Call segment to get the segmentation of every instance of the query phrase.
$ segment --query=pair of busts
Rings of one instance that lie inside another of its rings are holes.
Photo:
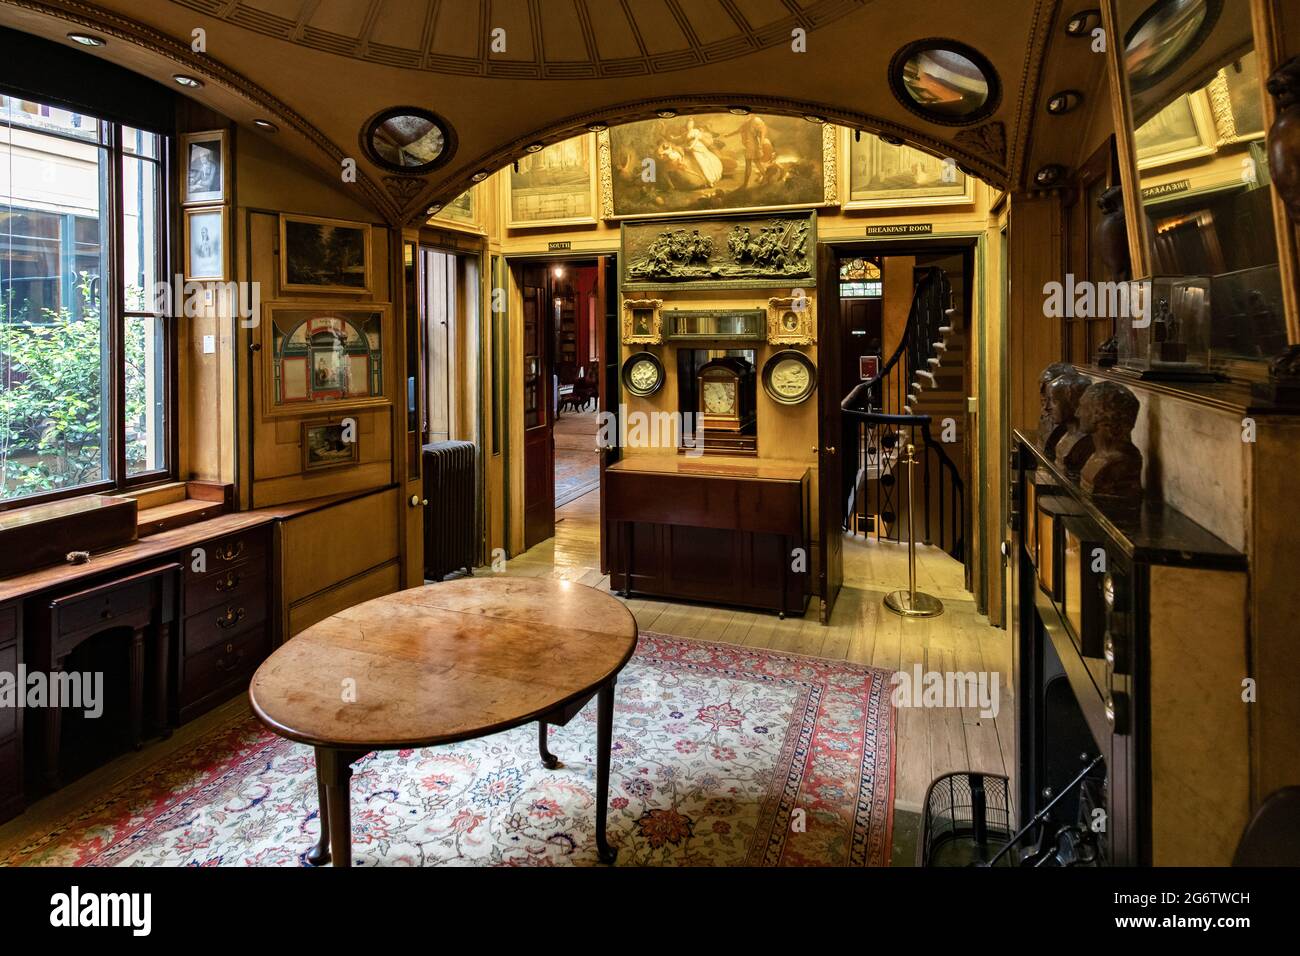
[[[1142,455],[1130,438],[1140,407],[1136,396],[1123,385],[1107,381],[1093,382],[1070,366],[1054,365],[1045,370],[1040,380],[1044,417],[1040,424],[1044,451],[1067,474],[1078,479],[1084,491],[1097,496],[1129,499],[1140,500]]]

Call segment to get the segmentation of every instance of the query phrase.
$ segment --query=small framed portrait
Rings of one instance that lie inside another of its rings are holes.
[[[280,287],[283,292],[368,294],[371,290],[372,248],[371,243],[371,228],[369,223],[281,213],[279,218],[280,234]]]
[[[815,329],[812,298],[806,295],[774,297],[768,299],[768,320],[767,339],[770,344],[806,345],[815,343]]]
[[[182,205],[190,205],[226,202],[229,197],[227,166],[227,132],[222,130],[183,134],[181,138],[181,160],[183,164],[183,192]]]
[[[227,277],[225,241],[226,233],[226,208],[221,206],[185,210],[184,246],[185,250],[185,275],[187,279],[202,281],[225,281]]]
[[[660,299],[625,299],[623,304],[622,339],[623,344],[661,344],[663,339],[661,309],[664,301]]]
[[[359,464],[359,443],[357,439],[355,422],[347,420],[336,422],[325,420],[310,420],[301,422],[302,470],[308,472]]]

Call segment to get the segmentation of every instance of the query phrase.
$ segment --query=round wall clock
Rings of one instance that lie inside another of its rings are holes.
[[[773,400],[781,404],[796,405],[806,401],[812,394],[816,386],[817,374],[815,366],[804,353],[796,350],[783,350],[772,355],[764,366],[762,376],[764,389]]]
[[[644,351],[632,354],[624,363],[622,369],[622,378],[624,385],[630,393],[638,397],[646,397],[652,395],[662,387],[665,375],[663,365],[655,355],[649,352]]]

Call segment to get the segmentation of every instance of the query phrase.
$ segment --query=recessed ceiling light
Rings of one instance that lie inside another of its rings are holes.
[[[748,108],[738,106],[728,107],[728,112],[734,115],[748,115],[750,111]]]
[[[183,74],[177,74],[173,75],[174,82],[184,87],[197,89],[203,86],[203,82],[195,77]]]
[[[1082,102],[1082,96],[1078,91],[1070,90],[1064,90],[1050,96],[1046,104],[1046,111],[1052,115],[1061,115],[1071,112]]]
[[[879,138],[884,142],[889,145],[898,147],[904,145],[904,140],[898,137],[886,134],[878,134]]]
[[[441,209],[441,205],[434,204],[428,207],[426,211],[426,215],[431,217],[436,215]]]
[[[592,132],[601,132],[607,129],[607,124],[601,123],[592,123],[587,126],[587,129]]]
[[[259,118],[253,120],[254,126],[265,131],[272,132],[278,132],[278,126],[272,122],[264,119]]]
[[[677,111],[674,109],[663,109],[657,111],[655,114],[661,118],[672,118],[677,116]]]
[[[67,38],[81,45],[89,47],[101,47],[105,45],[107,41],[100,37],[88,34],[72,32],[67,34]]]
[[[1069,17],[1065,25],[1065,33],[1070,36],[1077,37],[1088,35],[1101,23],[1100,10],[1094,9],[1080,11]]]
[[[471,178],[473,182],[481,182],[488,178],[490,174],[488,171],[481,170],[473,174]]]
[[[1034,181],[1037,186],[1045,188],[1051,187],[1059,183],[1064,177],[1066,171],[1063,166],[1056,164],[1049,164],[1039,169],[1034,176]]]
[[[824,124],[826,121],[824,117],[814,114],[804,114],[803,118],[811,123]]]
[[[545,146],[541,143],[534,143],[526,146],[526,151],[530,153],[536,153],[542,151]]]

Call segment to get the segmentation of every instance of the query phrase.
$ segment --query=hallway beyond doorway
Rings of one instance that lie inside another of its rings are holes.
[[[596,450],[598,422],[597,411],[565,412],[556,418],[554,425],[555,461],[555,505],[557,509],[598,488],[600,480],[599,454]]]

